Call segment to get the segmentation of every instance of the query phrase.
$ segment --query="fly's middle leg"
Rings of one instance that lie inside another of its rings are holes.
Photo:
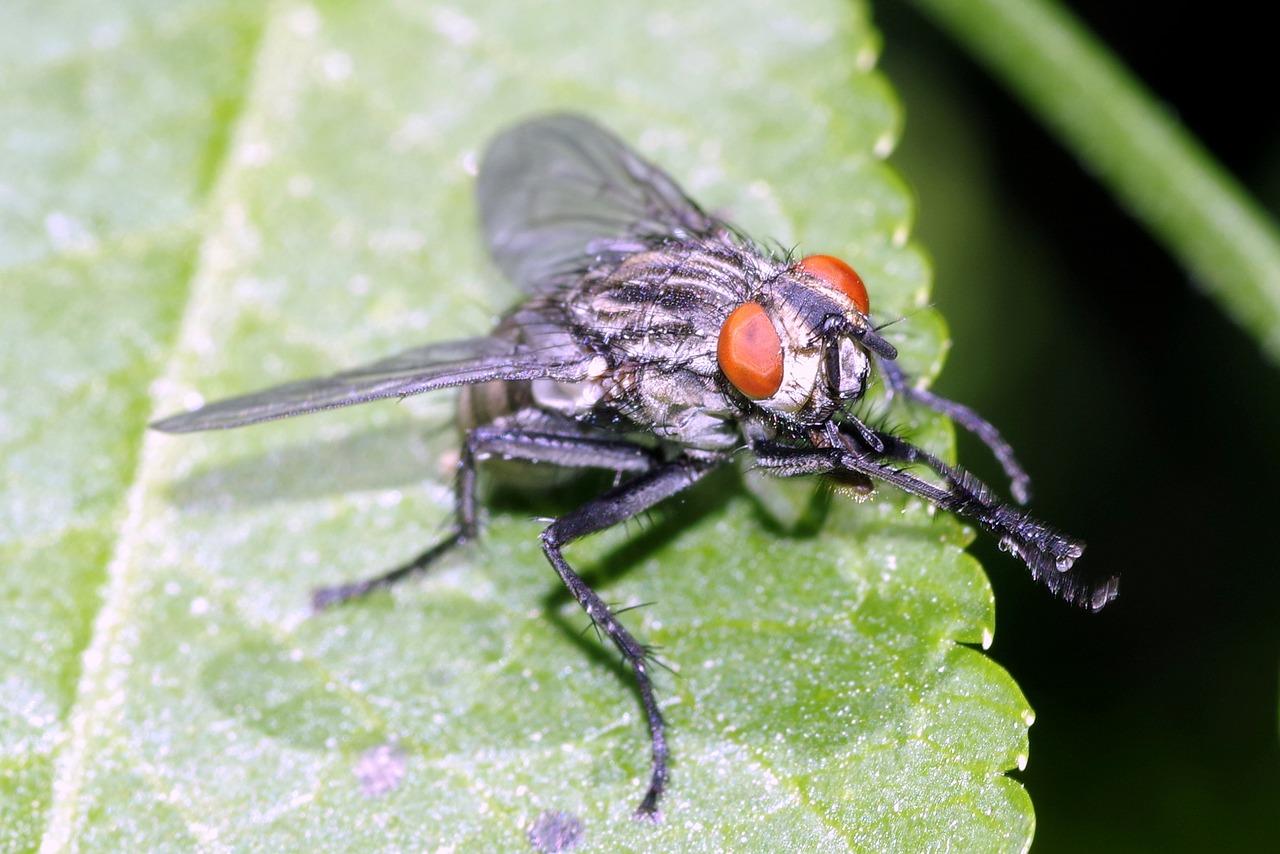
[[[470,436],[462,445],[457,468],[455,494],[455,521],[451,532],[441,541],[405,563],[373,577],[329,587],[316,588],[312,594],[312,608],[318,612],[364,596],[377,589],[388,588],[403,580],[420,574],[453,549],[474,539],[478,535],[475,480],[475,446]]]
[[[657,461],[652,450],[623,440],[584,435],[574,424],[548,424],[546,429],[529,430],[496,423],[477,427],[469,431],[462,445],[456,470],[454,525],[444,539],[407,562],[373,577],[314,590],[312,596],[313,609],[319,612],[421,574],[450,551],[475,539],[479,535],[476,481],[476,462],[491,455],[565,467],[601,468],[622,472],[648,471]]]

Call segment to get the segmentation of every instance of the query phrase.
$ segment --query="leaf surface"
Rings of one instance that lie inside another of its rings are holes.
[[[591,113],[677,177],[694,197],[764,239],[847,257],[869,282],[878,316],[908,318],[887,330],[910,370],[930,376],[940,368],[946,330],[928,307],[928,263],[906,240],[912,204],[902,183],[883,163],[902,119],[886,82],[871,70],[879,44],[860,4],[759,0],[723,9],[664,2],[579,9],[512,3],[449,6],[407,0],[358,4],[90,3],[23,9],[0,40],[7,153],[0,177],[0,353],[5,500],[0,507],[0,849],[278,849],[521,850],[530,825],[562,812],[581,825],[582,850],[1025,848],[1034,822],[1026,792],[1003,773],[1026,760],[1029,709],[1010,677],[974,648],[993,632],[992,596],[961,526],[887,490],[865,505],[834,497],[817,531],[781,531],[730,470],[644,520],[570,547],[569,557],[612,603],[651,603],[623,618],[676,672],[657,677],[675,756],[662,826],[630,820],[647,774],[648,742],[631,684],[547,567],[535,539],[547,504],[493,485],[484,544],[455,553],[425,580],[318,617],[308,614],[309,589],[382,570],[428,546],[448,525],[456,434],[450,393],[387,402],[225,433],[172,438],[145,431],[147,421],[197,402],[338,369],[431,341],[483,333],[517,294],[499,279],[479,242],[472,194],[477,153],[496,130],[533,112],[566,108]],[[950,448],[950,429],[938,419],[896,409],[889,416],[935,451]]]

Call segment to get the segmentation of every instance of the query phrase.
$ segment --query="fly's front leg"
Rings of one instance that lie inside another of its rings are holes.
[[[1032,518],[1000,501],[985,483],[963,469],[949,465],[930,453],[890,434],[880,434],[883,451],[880,457],[896,463],[919,464],[930,469],[944,481],[947,500],[939,506],[971,519],[998,536],[1003,549],[1018,555],[1030,569],[1034,578],[1042,581],[1056,594],[1078,605],[1098,610],[1116,596],[1117,580],[1113,578],[1095,586],[1069,574],[1085,547],[1083,542],[1067,536],[1048,525]],[[895,469],[890,469],[897,478],[909,478],[937,490],[933,485]],[[898,483],[902,488],[922,494],[917,486],[911,487]],[[857,450],[850,440],[845,449]],[[855,438],[844,432],[847,440]]]
[[[719,464],[719,460],[698,460],[680,457],[654,470],[621,484],[581,507],[555,520],[540,536],[543,550],[566,586],[590,618],[616,646],[633,672],[648,721],[652,748],[652,768],[650,785],[636,813],[637,819],[661,821],[658,803],[666,784],[668,751],[663,720],[650,679],[646,648],[632,636],[603,601],[570,566],[561,553],[563,546],[589,534],[602,530],[636,516],[661,501],[690,486]]]
[[[1010,481],[1010,489],[1017,502],[1025,505],[1030,499],[1030,477],[1017,459],[1011,446],[993,425],[968,406],[949,400],[924,389],[917,388],[910,383],[906,375],[896,363],[881,359],[879,363],[891,394],[903,396],[947,417],[981,439],[1001,465]]]
[[[845,447],[795,448],[764,441],[753,446],[760,465],[782,476],[813,474],[861,474],[892,485],[932,503],[939,508],[972,520],[998,537],[1002,548],[1019,555],[1036,579],[1044,583],[1055,594],[1079,606],[1099,610],[1117,594],[1118,580],[1112,577],[1095,584],[1071,572],[1074,562],[1083,554],[1084,544],[998,500],[987,486],[964,470],[949,466],[928,453],[888,433],[877,433],[884,452],[859,452],[857,435],[842,432],[840,436],[848,442]],[[943,481],[942,486],[925,480],[900,469],[901,464],[922,464],[935,472]]]
[[[655,451],[626,441],[584,435],[567,428],[562,432],[513,428],[496,424],[477,427],[468,432],[460,452],[455,481],[455,521],[451,531],[442,541],[405,563],[374,577],[340,585],[315,589],[312,597],[313,609],[320,611],[363,596],[377,589],[389,587],[405,579],[422,573],[451,550],[478,537],[476,477],[476,462],[492,455],[566,467],[601,468],[624,472],[648,471],[658,463]]]

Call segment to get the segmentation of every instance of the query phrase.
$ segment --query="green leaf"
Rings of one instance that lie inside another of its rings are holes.
[[[626,674],[593,636],[539,553],[535,514],[555,511],[494,487],[484,544],[455,553],[427,579],[317,617],[308,613],[309,588],[379,571],[431,544],[449,522],[455,434],[450,395],[383,403],[222,434],[178,438],[145,432],[146,421],[198,401],[358,363],[417,343],[482,332],[517,295],[499,281],[478,240],[471,194],[476,153],[495,130],[537,110],[590,111],[754,234],[848,257],[869,280],[881,316],[908,318],[890,330],[908,368],[929,377],[941,366],[945,328],[928,306],[928,264],[907,241],[911,204],[901,181],[883,165],[902,118],[885,81],[871,70],[879,45],[860,4],[760,0],[723,10],[668,1],[553,12],[516,2],[453,7],[407,1],[357,4],[61,4],[15,12],[1,37],[5,152],[0,181],[0,352],[5,500],[0,507],[0,849],[294,849],[521,850],[535,820],[580,822],[584,849],[1024,849],[1034,825],[1028,796],[1004,772],[1025,762],[1030,709],[1009,677],[971,645],[991,639],[993,598],[961,526],[889,491],[862,505],[834,497],[817,532],[782,533],[730,470],[641,523],[571,546],[569,557],[611,602],[649,605],[624,617],[676,672],[657,677],[675,758],[662,826],[631,821],[649,763],[642,715]],[[939,453],[950,449],[950,428],[939,419],[895,409],[890,417]]]

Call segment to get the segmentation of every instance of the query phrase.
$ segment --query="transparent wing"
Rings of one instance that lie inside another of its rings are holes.
[[[668,175],[639,156],[617,137],[586,118],[573,115],[552,115],[521,123],[494,138],[481,163],[477,190],[480,213],[489,248],[500,268],[518,287],[535,293],[565,274],[579,272],[597,260],[645,249],[644,239],[659,236],[707,235],[723,227],[690,199]]]
[[[299,381],[212,403],[202,408],[160,420],[150,426],[170,434],[229,428],[389,397],[401,397],[447,387],[493,380],[521,380],[546,377],[567,381],[581,380],[586,377],[585,360],[561,348],[532,349],[501,339],[486,337],[438,343],[412,349],[372,364],[324,378]]]

